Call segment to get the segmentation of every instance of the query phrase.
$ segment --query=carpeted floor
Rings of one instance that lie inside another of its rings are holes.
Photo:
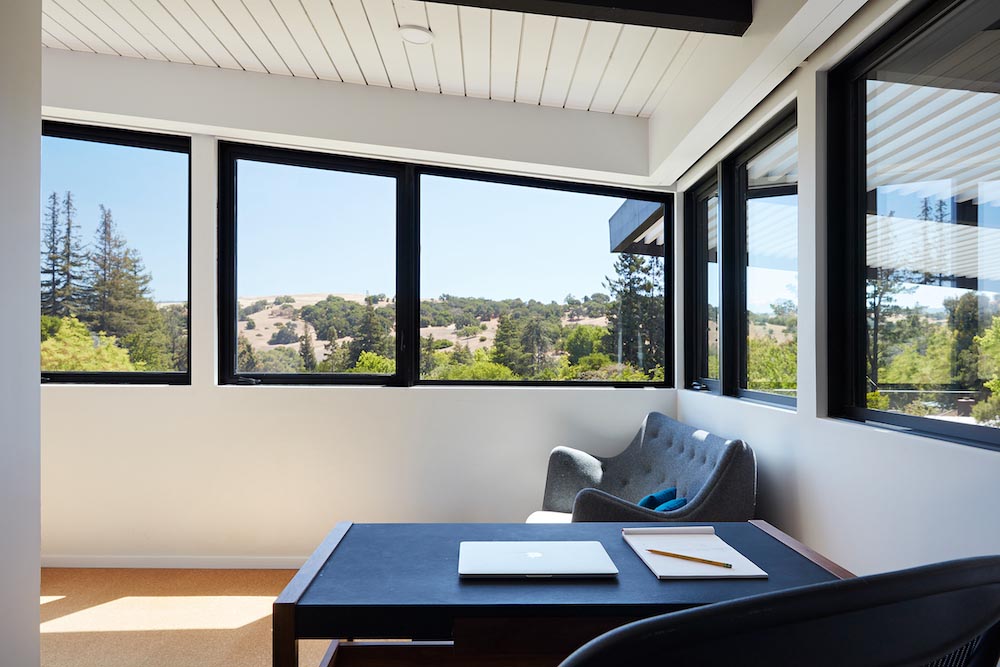
[[[295,573],[287,570],[108,569],[77,569],[45,568],[41,575],[41,667],[269,667],[271,663],[271,603]],[[300,665],[318,665],[329,642],[300,642]]]

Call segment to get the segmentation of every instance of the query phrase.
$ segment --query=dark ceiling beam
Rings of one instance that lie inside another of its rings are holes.
[[[509,0],[433,0],[438,3],[512,11],[647,26],[697,32],[742,36],[752,22],[752,0]]]

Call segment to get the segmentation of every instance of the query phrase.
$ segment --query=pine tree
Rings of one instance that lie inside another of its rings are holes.
[[[500,315],[490,359],[495,363],[502,365],[519,375],[524,371],[526,356],[521,342],[520,329],[515,319],[509,314]]]
[[[60,255],[62,248],[60,221],[60,204],[56,192],[52,192],[48,200],[42,232],[43,249],[41,253],[42,258],[41,271],[42,275],[41,288],[41,314],[57,317],[62,315],[59,301],[60,281]]]
[[[351,368],[356,364],[362,351],[367,351],[390,359],[395,356],[393,343],[389,334],[390,330],[389,324],[377,314],[373,305],[369,304],[365,307],[364,315],[358,327],[357,334],[350,344],[348,361]]]
[[[67,191],[62,202],[62,209],[64,224],[61,239],[62,248],[59,254],[59,284],[57,298],[61,315],[78,315],[87,308],[86,266],[89,260],[79,236],[79,226],[76,221],[76,209],[71,191]]]
[[[524,353],[523,362],[526,366],[522,368],[523,374],[539,375],[546,365],[546,355],[549,345],[543,328],[541,318],[534,316],[527,320],[521,330],[520,342]]]
[[[302,360],[304,367],[307,372],[311,372],[315,371],[317,364],[313,343],[313,340],[308,323],[304,327],[304,332],[300,339],[299,354]]]
[[[257,370],[258,366],[257,356],[249,340],[242,335],[238,337],[237,346],[237,371],[242,372],[251,372]]]
[[[129,351],[131,360],[143,370],[172,370],[174,366],[169,349],[170,343],[163,317],[149,295],[149,285],[152,278],[145,270],[138,252],[128,247],[125,239],[118,234],[111,210],[101,205],[101,215],[95,239],[94,248],[90,255],[90,275],[87,308],[83,317],[92,329],[116,336]]]
[[[653,314],[648,312],[651,298],[655,295],[652,264],[640,255],[625,253],[616,260],[615,269],[618,276],[614,279],[607,278],[607,285],[615,302],[609,309],[609,328],[618,363],[627,363],[641,368],[650,367],[647,351],[650,335],[647,319]]]

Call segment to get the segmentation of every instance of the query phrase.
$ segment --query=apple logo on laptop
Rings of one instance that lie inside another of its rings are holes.
[[[543,557],[543,553],[535,551],[530,551],[532,552],[527,552],[526,551],[525,556],[529,558],[539,558]]]

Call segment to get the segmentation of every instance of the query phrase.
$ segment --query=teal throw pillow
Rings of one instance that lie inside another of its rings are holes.
[[[675,499],[677,495],[677,491],[676,487],[671,487],[651,494],[644,497],[638,502],[639,506],[649,509],[654,509],[667,502]]]
[[[675,510],[685,506],[687,502],[686,498],[676,498],[662,504],[655,508],[656,511],[665,512]]]

